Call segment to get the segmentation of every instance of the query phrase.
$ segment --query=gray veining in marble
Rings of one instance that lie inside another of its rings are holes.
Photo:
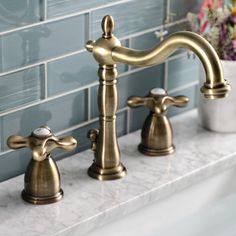
[[[20,197],[20,192],[23,186],[23,175],[0,184],[0,231],[4,236],[21,235],[27,236],[48,235],[78,236],[126,215],[138,209],[194,184],[195,183],[236,164],[236,134],[222,134],[214,133],[204,130],[197,125],[197,112],[194,110],[173,118],[172,122],[174,130],[174,139],[177,150],[175,154],[170,156],[156,158],[143,156],[137,151],[136,147],[140,140],[140,131],[130,134],[119,139],[119,141],[123,162],[128,170],[128,174],[125,179],[107,182],[102,182],[89,178],[86,173],[88,167],[91,163],[93,158],[91,150],[84,152],[58,162],[62,180],[62,184],[65,194],[63,201],[51,205],[41,206],[33,206],[22,201]]]

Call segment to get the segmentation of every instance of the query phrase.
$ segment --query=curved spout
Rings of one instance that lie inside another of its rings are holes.
[[[219,59],[217,54],[214,49],[207,40],[195,33],[189,32],[184,31],[173,34],[167,38],[158,45],[148,50],[140,51],[127,48],[119,46],[115,47],[112,51],[112,60],[118,63],[123,63],[140,66],[149,66],[161,63],[179,48],[184,48],[189,49],[197,55],[201,61],[205,70],[206,76],[206,81],[201,89],[205,96],[212,99],[225,97],[230,89],[230,85],[224,80],[223,75],[222,67]]]
[[[226,97],[231,88],[227,81],[223,77],[223,73],[221,64],[217,54],[214,49],[208,41],[199,35],[195,33],[183,31],[171,35],[159,44],[151,49],[140,51],[123,47],[121,46],[120,42],[112,33],[114,26],[114,20],[110,15],[104,17],[102,22],[103,36],[95,41],[88,41],[86,45],[87,50],[93,53],[94,57],[101,66],[110,66],[119,63],[141,66],[149,66],[161,63],[179,48],[184,48],[192,50],[197,55],[201,61],[205,70],[206,76],[206,82],[202,85],[201,91],[207,99],[208,98],[213,99]]]

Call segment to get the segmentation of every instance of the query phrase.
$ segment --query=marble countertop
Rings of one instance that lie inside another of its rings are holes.
[[[65,193],[64,199],[56,204],[37,206],[31,205],[22,201],[20,195],[23,185],[23,175],[4,182],[0,184],[0,235],[9,236],[32,236],[41,235],[80,236],[96,228],[118,219],[134,211],[183,189],[207,177],[224,170],[236,164],[236,134],[220,134],[207,131],[201,128],[197,123],[197,111],[193,110],[184,114],[172,118],[172,123],[174,131],[174,142],[176,146],[176,151],[173,155],[162,157],[148,157],[141,154],[137,151],[137,145],[140,141],[140,131],[135,132],[119,138],[122,161],[127,168],[128,174],[124,179],[115,181],[101,182],[93,179],[87,176],[87,168],[92,163],[93,155],[90,150],[78,154],[58,162],[58,166],[61,174],[62,183],[62,187]]]

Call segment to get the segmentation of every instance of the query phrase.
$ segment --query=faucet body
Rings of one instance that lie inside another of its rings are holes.
[[[111,180],[121,178],[126,175],[126,169],[120,161],[120,152],[117,140],[116,129],[116,115],[118,100],[117,85],[117,77],[118,73],[117,70],[116,65],[100,65],[98,72],[99,78],[100,83],[98,93],[99,119],[99,130],[91,130],[88,135],[92,143],[92,149],[94,152],[95,157],[94,162],[88,170],[88,174],[92,177],[101,180]]]
[[[24,182],[24,189],[22,192],[22,197],[25,201],[30,203],[39,205],[53,203],[58,201],[62,199],[63,195],[63,191],[61,188],[61,184],[59,171],[55,161],[52,157],[51,152],[53,149],[58,148],[68,151],[72,150],[77,146],[77,142],[73,137],[58,138],[52,133],[49,127],[45,126],[41,126],[33,131],[30,136],[24,137],[17,135],[13,135],[8,138],[7,143],[8,146],[13,149],[18,149],[28,147],[32,150],[32,158],[28,165],[25,173]]]
[[[150,156],[159,156],[168,155],[174,152],[175,148],[173,141],[173,133],[171,124],[167,116],[167,109],[172,106],[178,107],[182,107],[186,106],[189,100],[186,96],[178,96],[174,97],[168,96],[167,92],[163,89],[159,88],[155,88],[150,91],[148,95],[144,97],[138,97],[134,96],[127,99],[127,105],[133,108],[143,106],[149,108],[150,112],[145,121],[142,128],[141,137],[141,142],[138,147],[139,151],[144,154]]]
[[[186,48],[192,50],[200,59],[204,67],[206,75],[206,81],[200,91],[208,98],[212,99],[225,97],[230,89],[230,85],[224,79],[220,61],[213,47],[202,37],[192,32],[180,32],[173,34],[156,46],[149,50],[139,51],[123,47],[118,39],[112,35],[114,27],[114,21],[112,17],[108,15],[103,18],[102,22],[103,36],[95,41],[88,41],[86,45],[87,50],[93,53],[94,57],[99,64],[99,68],[98,73],[100,81],[98,95],[99,117],[99,132],[91,132],[95,135],[90,136],[95,154],[94,162],[88,171],[89,175],[100,180],[107,180],[120,178],[124,176],[126,171],[120,160],[120,154],[117,140],[116,129],[116,113],[118,101],[117,98],[117,74],[116,63],[122,63],[139,66],[151,66],[162,62],[179,48]]]

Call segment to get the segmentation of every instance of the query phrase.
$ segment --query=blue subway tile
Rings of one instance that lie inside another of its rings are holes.
[[[32,107],[9,114],[3,117],[3,128],[2,132],[3,140],[5,147],[6,148],[5,142],[8,136],[15,134],[19,134],[25,136],[29,135],[34,129],[42,125],[47,125],[51,128],[53,132],[57,132],[75,125],[79,124],[87,119],[87,95],[85,91],[82,91],[75,93],[37,105]]]
[[[184,18],[186,17],[188,12],[191,12],[198,13],[201,5],[202,4],[202,0],[170,0],[170,10],[172,21]]]
[[[48,14],[49,18],[61,15],[78,12],[88,10],[92,8],[99,7],[105,4],[118,2],[120,0],[98,0],[100,1],[94,0],[85,1],[83,0],[48,0]]]
[[[137,49],[140,50],[144,50],[149,49],[153,47],[158,43],[160,42],[160,39],[156,36],[155,31],[148,33],[138,36],[131,38],[131,48]]]
[[[54,61],[48,63],[48,95],[51,96],[64,92],[72,90],[79,87],[87,85],[93,82],[98,81],[98,77],[97,73],[99,66],[95,59],[93,58],[92,54],[86,51],[87,52],[82,52],[78,54],[58,60]],[[119,74],[124,72],[128,70],[127,65],[119,64],[118,69]],[[123,45],[126,46],[128,42],[122,41]]]
[[[4,181],[10,178],[12,178],[25,172],[27,166],[30,160],[32,155],[30,149],[26,148],[24,149],[19,149],[19,150],[7,153],[1,156],[0,161],[0,182]],[[24,184],[22,181],[22,191],[24,186]],[[19,195],[20,197],[20,192]]]
[[[199,61],[197,58],[193,59],[192,57],[188,59],[187,56],[183,56],[183,57],[169,61],[168,64],[168,90],[176,89],[176,88],[180,87],[189,83],[195,82],[199,80]]]
[[[169,35],[176,32],[181,31],[189,31],[191,30],[190,23],[188,21],[184,21],[186,22],[179,23],[175,25],[171,26],[167,28],[166,28],[168,32],[168,36]]]
[[[93,118],[97,117],[99,112],[98,109],[98,86],[93,86],[95,87],[91,87],[90,92],[91,90],[90,95],[91,93],[90,97],[91,95],[90,100],[90,112],[91,118]]]
[[[14,73],[3,76],[0,77],[0,111],[8,110],[9,109],[34,101],[39,100],[41,97],[41,80],[45,78],[40,78],[41,72],[40,73],[41,69],[40,66],[39,66],[24,70]]]
[[[16,68],[58,56],[75,51],[75,50],[79,50],[84,48],[84,30],[85,32],[84,25],[84,15],[74,17],[46,24],[23,30],[7,34],[2,36],[2,54],[3,60],[2,71],[4,71]]]
[[[130,114],[130,132],[133,132],[137,130],[142,128],[145,120],[148,115],[150,112],[150,110],[144,107],[141,107],[133,109],[131,107]]]
[[[186,107],[178,108],[173,106],[169,108],[167,114],[169,117],[177,115],[192,109],[196,107],[197,105],[197,98],[199,91],[199,87],[200,86],[196,85],[182,90],[180,90],[177,92],[171,93],[168,95],[173,96],[183,95],[188,97],[189,99],[189,101]]]
[[[98,64],[90,53],[86,52],[82,52],[82,53],[75,55],[56,61],[48,63],[48,95],[51,96],[64,92],[72,90],[79,87],[87,85],[95,81],[98,81],[97,71],[98,69]]]
[[[40,0],[9,0],[1,0],[0,3],[0,14],[1,18],[0,25],[0,32],[8,30],[26,25],[40,21],[41,16],[40,15]]]
[[[145,69],[142,70],[134,73],[132,73],[124,77],[119,78],[118,81],[118,89],[119,103],[119,107],[125,107],[127,102],[127,98],[130,96],[144,96],[148,94],[149,90],[156,87],[163,87],[163,64],[156,66]]]
[[[105,8],[92,12],[91,19],[92,23],[91,28],[92,26],[92,35],[93,39],[100,37],[102,33],[101,26],[101,22],[103,17],[108,14],[113,16],[115,21],[116,26],[114,34],[118,37],[126,37],[131,34],[137,33],[143,30],[150,28],[155,27],[162,24],[164,15],[164,0],[151,0],[147,1],[139,0],[134,1],[130,1],[117,5],[110,7]]]

